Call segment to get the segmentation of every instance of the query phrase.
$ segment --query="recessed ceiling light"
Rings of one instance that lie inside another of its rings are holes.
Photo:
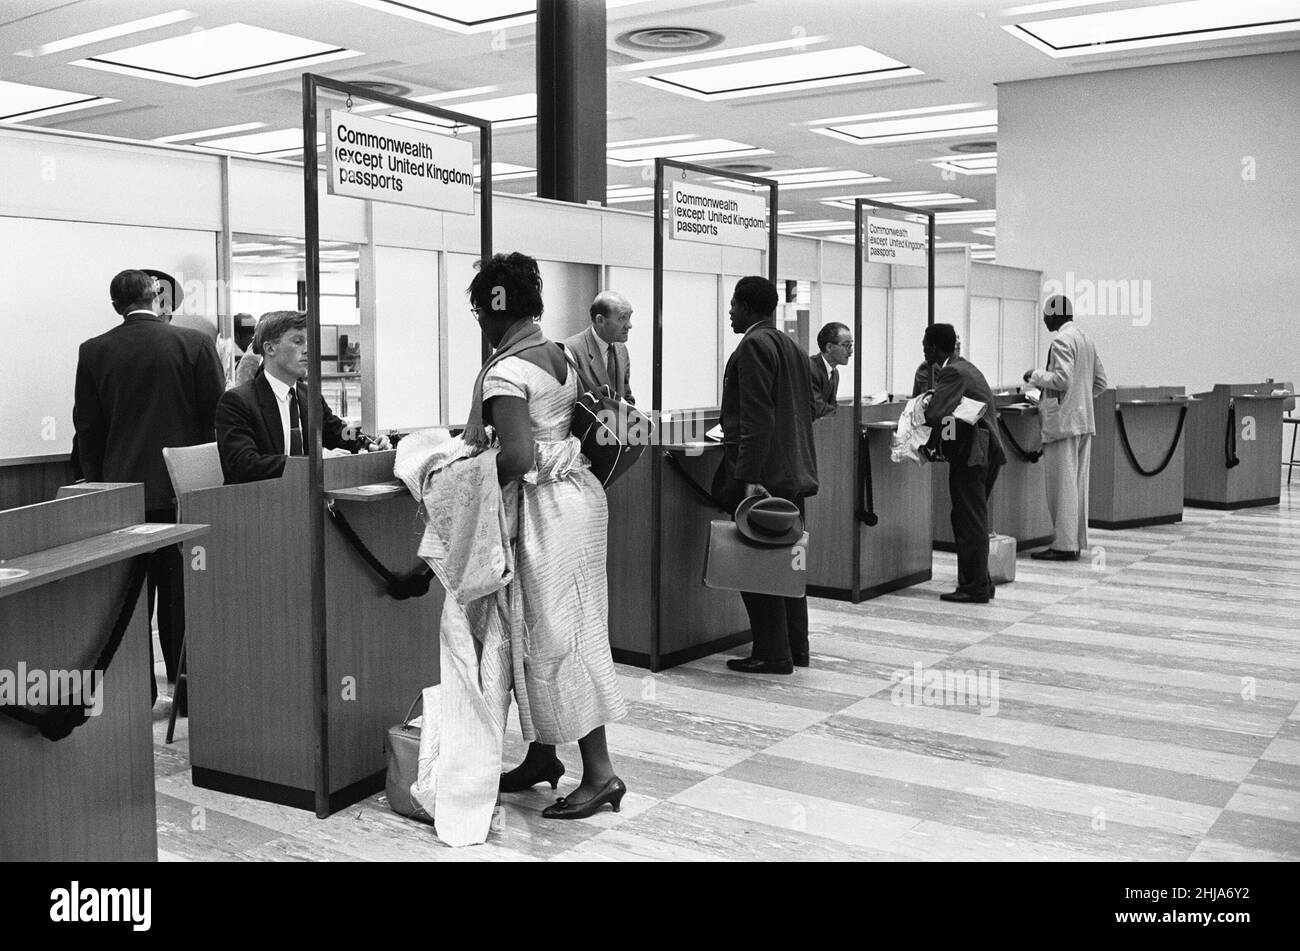
[[[1239,0],[1186,0],[1178,2],[1005,25],[1003,29],[1053,58],[1059,58],[1290,32],[1300,30],[1300,5],[1294,0],[1254,0],[1246,4]]]
[[[996,237],[996,227],[982,227],[980,228],[971,229],[973,235],[974,234],[989,237]]]
[[[676,158],[685,161],[694,161],[715,158],[773,154],[771,150],[763,149],[726,139],[706,139],[683,142],[651,144],[620,148],[607,149],[607,161],[612,164],[627,167],[652,164],[655,158]]]
[[[279,154],[296,154],[292,151],[302,152],[303,141],[303,129],[283,129],[240,136],[221,138],[203,141],[196,143],[200,147],[224,151],[265,156],[271,156]],[[318,146],[325,141],[324,133],[317,133]]]
[[[151,141],[158,143],[172,143],[200,139],[207,137],[215,137],[237,133],[265,127],[265,123],[257,122],[245,123],[159,137]]]
[[[1115,0],[1048,0],[1048,2],[1038,3],[1007,8],[997,12],[995,16],[1004,17],[1030,15],[1066,9],[1098,5],[1115,2]]]
[[[957,157],[946,157],[928,160],[938,169],[964,175],[987,175],[996,174],[997,168],[997,155],[995,151],[988,153],[974,153]]]
[[[961,224],[991,222],[996,221],[996,210],[991,208],[986,210],[973,210],[936,213],[936,222],[943,224]]]
[[[171,12],[124,23],[98,30],[80,34],[18,52],[14,55],[28,57],[38,57],[55,53],[165,26],[195,18],[198,15],[181,9]]]
[[[829,221],[814,220],[802,222],[786,222],[779,225],[780,230],[786,232],[806,232],[811,233],[853,230],[856,225],[851,221]]]
[[[0,122],[19,123],[54,115],[114,103],[119,100],[25,84],[0,81]]]
[[[536,95],[532,93],[525,94],[459,103],[445,107],[459,113],[492,122],[494,129],[518,127],[537,123]],[[380,118],[391,120],[405,120],[405,124],[434,128],[446,131],[455,130],[456,124],[450,120],[410,110],[393,113]]]
[[[853,185],[886,183],[889,179],[857,171],[821,169],[808,169],[783,172],[773,172],[766,176],[776,181],[783,191],[838,187]],[[719,179],[717,184],[740,189],[748,189],[753,187],[747,183],[735,180]]]
[[[607,187],[607,193],[606,204],[631,203],[654,200],[654,188],[649,186],[634,186],[618,185]]]
[[[74,61],[74,65],[191,87],[198,87],[362,55],[356,51],[284,33],[239,23],[234,23]]]
[[[855,207],[855,201],[859,198],[873,200],[906,207],[920,207],[974,203],[975,199],[967,198],[949,193],[938,193],[922,191],[908,191],[910,192],[880,193],[845,196],[822,200],[821,203],[831,207],[851,209]]]
[[[351,0],[354,4],[464,34],[469,34],[502,29],[531,22],[535,19],[535,3],[522,0],[474,0],[473,4],[460,0],[357,0]]]
[[[861,83],[922,74],[919,70],[863,46],[786,55],[723,65],[684,70],[636,78],[634,82],[704,101],[713,101],[783,93],[796,90]]]
[[[492,166],[492,176],[494,184],[498,182],[535,177],[537,172],[535,168],[508,163],[493,161]],[[482,164],[474,164],[473,175],[477,178],[481,177]]]
[[[811,126],[830,125],[836,125],[902,117],[907,116],[922,115],[978,109],[985,104],[977,102],[937,106],[933,106],[855,115],[843,116],[812,120],[803,124]]]
[[[647,61],[628,64],[618,67],[613,71],[620,72],[630,72],[669,67],[704,61],[709,61],[746,56],[792,48],[802,50],[809,46],[824,42],[829,38],[824,36],[805,36],[780,41],[725,49],[674,57],[661,58]]]
[[[863,123],[838,125],[812,129],[813,132],[856,144],[884,144],[996,132],[997,110],[979,110],[981,111],[942,115],[920,116]]]

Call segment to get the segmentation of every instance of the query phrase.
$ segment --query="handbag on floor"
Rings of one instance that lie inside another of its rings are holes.
[[[1017,540],[1012,537],[990,532],[989,543],[988,571],[991,583],[995,585],[1013,582],[1015,578],[1017,551]]]
[[[417,725],[414,721],[423,719],[422,712],[417,714],[417,708],[422,708],[422,694],[413,702],[404,721],[389,728],[385,740],[385,753],[387,765],[385,791],[389,807],[400,815],[432,824],[434,819],[412,798],[411,789],[417,778],[422,724]]]

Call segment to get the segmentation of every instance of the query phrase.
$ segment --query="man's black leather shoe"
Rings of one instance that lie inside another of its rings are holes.
[[[792,655],[793,666],[806,668],[810,666],[810,656],[807,652],[802,654],[796,653]]]
[[[750,657],[748,658],[735,658],[727,661],[727,667],[732,670],[744,673],[793,674],[793,661],[784,660],[766,660]]]
[[[1074,561],[1078,560],[1080,556],[1078,551],[1063,551],[1050,548],[1044,550],[1031,553],[1030,557],[1035,560],[1062,561]]]
[[[975,595],[965,591],[957,590],[952,592],[944,593],[940,595],[940,600],[947,602],[966,603],[987,603],[991,600],[989,595]]]

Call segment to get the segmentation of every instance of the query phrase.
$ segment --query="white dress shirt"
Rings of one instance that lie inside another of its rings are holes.
[[[281,418],[283,438],[284,454],[289,455],[291,447],[289,394],[291,387],[268,372],[265,375],[268,382],[276,399]],[[300,408],[300,427],[301,425],[301,405]]]

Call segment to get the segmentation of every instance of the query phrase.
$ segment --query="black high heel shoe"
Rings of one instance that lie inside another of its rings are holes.
[[[526,771],[523,764],[510,771],[501,773],[499,791],[503,793],[515,793],[525,791],[542,782],[548,782],[554,791],[558,786],[558,782],[565,772],[564,764],[557,758],[553,758],[551,762],[538,769]]]
[[[553,805],[543,810],[542,817],[552,819],[583,819],[594,815],[606,803],[610,804],[614,812],[619,813],[622,799],[628,790],[622,780],[615,776],[608,781],[593,797],[577,805],[570,805],[566,798],[561,798]]]

